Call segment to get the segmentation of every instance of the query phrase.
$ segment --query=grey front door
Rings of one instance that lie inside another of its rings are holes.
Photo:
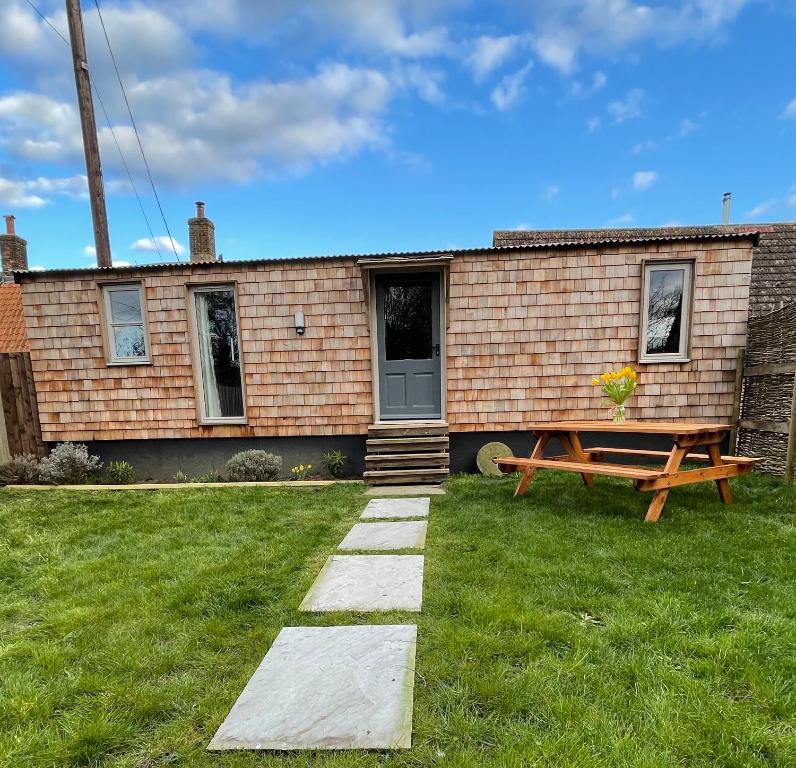
[[[384,420],[399,419],[441,419],[440,283],[439,273],[425,273],[376,275],[376,298],[379,377],[380,418]]]

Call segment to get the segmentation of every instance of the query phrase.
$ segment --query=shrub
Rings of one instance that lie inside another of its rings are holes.
[[[0,466],[0,484],[35,484],[41,480],[41,476],[40,463],[38,457],[32,454],[15,455],[10,461]]]
[[[186,473],[179,469],[173,478],[175,483],[186,483],[190,482],[190,478]]]
[[[250,482],[275,480],[279,475],[282,469],[282,458],[272,453],[259,450],[249,450],[235,454],[227,463],[227,475],[231,481],[242,482]]]
[[[106,471],[109,479],[112,482],[118,484],[127,484],[135,482],[136,478],[136,472],[132,465],[125,461],[115,461],[108,463]]]
[[[191,481],[193,483],[218,483],[224,481],[224,477],[216,469],[212,469],[205,474],[194,477]]]
[[[78,484],[85,483],[90,475],[98,472],[103,467],[98,456],[89,456],[86,445],[67,442],[57,445],[46,458],[41,461],[40,466],[42,480],[55,484]]]
[[[311,464],[303,465],[305,464],[300,464],[293,467],[290,471],[294,479],[301,481],[306,480],[309,475],[312,468]]]
[[[322,459],[325,468],[330,475],[335,478],[344,476],[346,461],[346,457],[340,450],[335,450],[326,453]]]

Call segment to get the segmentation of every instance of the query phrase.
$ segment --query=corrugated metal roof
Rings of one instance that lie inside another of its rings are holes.
[[[361,254],[343,254],[281,258],[196,262],[174,262],[106,268],[92,267],[13,272],[17,281],[60,275],[82,275],[145,272],[159,271],[165,269],[194,269],[201,270],[232,266],[253,266],[318,261],[372,259],[405,257],[457,256],[502,253],[532,249],[555,249],[589,245],[597,246],[669,241],[741,239],[757,235],[757,230],[741,231],[715,233],[671,234],[656,236],[651,235],[586,239],[556,240],[549,242],[542,240],[516,244],[458,249],[446,249],[419,251],[404,251]]]
[[[0,282],[0,353],[7,353],[28,352],[29,348],[23,310],[21,286],[10,283]]]

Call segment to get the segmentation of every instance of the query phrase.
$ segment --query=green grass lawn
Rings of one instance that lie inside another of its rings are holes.
[[[585,489],[577,476],[548,472],[538,474],[527,497],[513,500],[514,479],[453,478],[446,497],[432,497],[423,614],[307,616],[296,609],[325,560],[355,521],[366,500],[359,485],[316,489],[248,489],[89,493],[0,491],[0,766],[311,766],[795,766],[796,751],[796,491],[774,480],[752,476],[733,483],[736,505],[723,508],[712,484],[672,490],[659,525],[642,523],[649,497],[635,493],[627,482],[598,478],[594,489]],[[204,748],[283,625],[416,621],[419,626],[413,750],[401,753],[207,753]]]

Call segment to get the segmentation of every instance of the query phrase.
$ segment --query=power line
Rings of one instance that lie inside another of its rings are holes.
[[[108,49],[130,119],[138,144],[150,183],[157,204],[176,260],[179,261],[179,257],[177,253],[175,241],[171,234],[159,196],[156,189],[149,165],[133,115],[123,83],[109,39],[99,5],[99,0],[94,0],[100,22]]]
[[[129,180],[148,230],[152,238],[153,244],[162,262],[163,258],[143,204],[142,200],[136,186],[113,127],[99,91],[91,78],[91,86],[97,98],[111,134],[127,176]],[[71,45],[69,41],[60,31],[39,9],[31,0],[26,0],[27,3],[33,10],[55,33],[71,50]]]

